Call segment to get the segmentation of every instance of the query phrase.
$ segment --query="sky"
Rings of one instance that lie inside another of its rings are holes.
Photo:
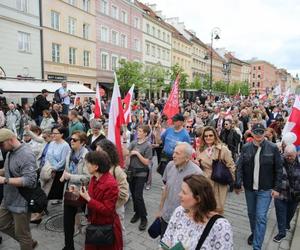
[[[295,76],[296,72],[300,74],[300,0],[141,0],[145,3],[157,4],[157,10],[161,10],[166,17],[179,17],[180,21],[184,22],[187,29],[194,30],[199,38],[206,43],[210,43],[211,30],[215,27],[221,28],[220,40],[214,42],[214,48],[225,48],[229,51],[234,52],[237,57],[243,60],[248,60],[254,58],[265,60],[273,64],[277,67],[286,69]]]

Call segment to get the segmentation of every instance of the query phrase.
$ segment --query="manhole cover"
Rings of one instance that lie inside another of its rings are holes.
[[[64,232],[63,223],[63,214],[61,213],[59,214],[57,214],[51,217],[46,221],[45,226],[46,230],[52,231],[55,232]]]

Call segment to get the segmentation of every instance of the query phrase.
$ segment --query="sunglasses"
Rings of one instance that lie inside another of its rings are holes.
[[[209,138],[207,137],[211,138],[215,136],[212,134],[207,134],[209,135],[204,135],[204,138]]]
[[[252,134],[257,135],[262,135],[266,132],[263,130],[257,130],[252,132],[254,133]]]
[[[72,138],[69,140],[76,142],[77,142],[81,139]]]

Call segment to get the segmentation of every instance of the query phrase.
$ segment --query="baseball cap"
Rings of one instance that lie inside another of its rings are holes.
[[[265,129],[264,125],[260,123],[257,123],[253,125],[252,130],[251,130],[253,134],[257,135],[261,135],[264,134],[265,130]]]
[[[181,114],[179,113],[177,114],[172,117],[172,121],[174,122],[179,121],[184,121],[184,116]]]
[[[0,143],[5,141],[14,137],[16,137],[16,135],[10,130],[5,128],[1,128],[3,129],[0,129]]]

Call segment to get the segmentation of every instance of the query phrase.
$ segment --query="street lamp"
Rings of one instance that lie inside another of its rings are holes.
[[[210,62],[210,93],[212,93],[212,71],[213,55],[213,40],[216,39],[214,40],[219,40],[220,38],[219,33],[220,35],[221,29],[217,27],[216,27],[212,29],[211,36],[211,45]]]

